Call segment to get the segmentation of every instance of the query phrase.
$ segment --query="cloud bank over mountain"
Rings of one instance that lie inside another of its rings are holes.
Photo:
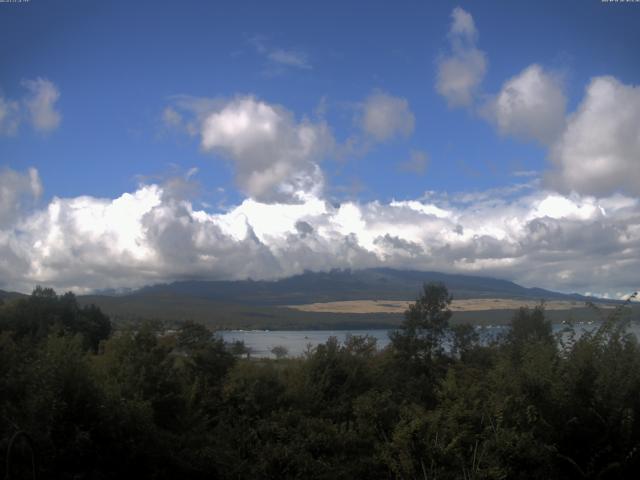
[[[309,193],[298,203],[263,203],[250,198],[222,213],[212,213],[196,208],[190,201],[174,197],[163,185],[149,184],[111,200],[86,196],[66,199],[54,198],[50,204],[16,220],[0,234],[0,287],[27,290],[38,283],[79,290],[113,287],[133,287],[172,279],[191,278],[214,279],[277,278],[311,270],[384,266],[485,274],[511,278],[526,285],[541,285],[558,290],[625,295],[636,281],[640,260],[640,200],[619,194],[599,198],[574,194],[566,196],[527,185],[514,189],[451,195],[432,192],[420,200],[334,204]],[[602,285],[610,286],[607,292],[598,291]]]

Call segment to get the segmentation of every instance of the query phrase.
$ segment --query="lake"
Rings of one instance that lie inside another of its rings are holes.
[[[280,331],[258,330],[232,330],[218,332],[226,342],[243,341],[250,350],[253,357],[268,358],[275,358],[270,349],[276,346],[281,346],[286,348],[290,357],[301,356],[309,347],[314,347],[325,342],[332,336],[336,337],[340,342],[344,342],[348,335],[356,335],[361,336],[368,335],[376,338],[378,350],[386,347],[390,341],[388,335],[390,330],[384,329],[370,329],[366,330],[316,330]],[[485,327],[476,327],[482,339],[486,341],[494,338],[508,331],[509,326],[487,326]],[[578,323],[575,327],[578,336],[585,331],[589,331],[597,327],[598,323]],[[640,326],[634,322],[628,327],[630,331],[640,338]],[[553,324],[553,333],[561,332],[567,326],[560,324]]]
[[[274,358],[270,350],[276,346],[283,346],[288,350],[289,356],[300,356],[305,352],[309,344],[313,347],[326,342],[332,335],[343,343],[348,334],[361,336],[368,335],[376,338],[378,350],[389,344],[388,329],[378,330],[315,330],[293,331],[235,330],[218,332],[226,342],[243,341],[250,350],[252,356]]]

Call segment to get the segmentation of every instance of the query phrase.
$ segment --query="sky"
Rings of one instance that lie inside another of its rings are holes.
[[[37,284],[80,293],[187,279],[275,279],[311,270],[384,266],[491,276],[555,290],[622,298],[640,288],[640,28],[640,2],[588,0],[447,2],[405,1],[271,1],[24,1],[0,4],[0,289],[28,292]]]

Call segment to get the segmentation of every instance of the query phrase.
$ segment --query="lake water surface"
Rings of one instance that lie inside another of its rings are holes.
[[[236,330],[218,332],[226,342],[243,341],[250,350],[252,356],[263,358],[274,358],[271,349],[276,346],[286,347],[289,356],[293,357],[303,355],[308,348],[312,348],[327,341],[332,336],[337,338],[339,342],[344,342],[348,335],[356,335],[361,336],[368,335],[376,338],[378,350],[386,347],[390,342],[388,334],[391,330],[381,329],[370,329],[366,330],[314,330],[292,331]],[[509,326],[488,326],[486,327],[476,327],[482,340],[487,341],[508,332]],[[580,323],[575,325],[576,335],[592,330],[597,327],[597,323]],[[628,330],[640,338],[640,325],[634,322],[630,325]],[[567,325],[553,324],[553,333],[560,333]]]
[[[337,337],[338,341],[344,342],[348,335],[357,335],[361,336],[368,335],[376,338],[378,350],[389,344],[388,330],[316,330],[294,331],[274,331],[252,330],[248,331],[238,330],[225,331],[219,332],[226,343],[239,340],[244,342],[246,347],[250,348],[251,355],[257,357],[267,357],[272,358],[271,349],[276,346],[283,346],[288,350],[289,356],[298,356],[304,354],[309,345],[313,347],[326,342],[331,337]]]

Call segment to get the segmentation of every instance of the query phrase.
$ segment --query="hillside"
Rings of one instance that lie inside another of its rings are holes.
[[[509,281],[485,277],[387,269],[368,269],[356,271],[342,270],[323,273],[310,272],[276,281],[183,281],[145,287],[123,295],[92,295],[78,297],[81,304],[95,303],[117,321],[133,321],[141,319],[174,320],[193,320],[206,323],[215,328],[276,329],[324,329],[385,328],[397,326],[402,318],[401,309],[393,312],[352,311],[348,312],[320,311],[303,307],[311,304],[360,300],[365,301],[414,301],[419,294],[422,284],[426,282],[442,282],[447,286],[455,299],[481,299],[491,303],[497,299],[510,299],[527,305],[541,300],[566,302],[573,306],[549,312],[550,318],[558,322],[578,313],[581,318],[592,319],[597,316],[583,305],[585,301],[604,302],[600,299],[564,294],[538,288],[526,288]],[[496,308],[480,308],[476,311],[455,311],[453,321],[489,324],[503,324],[509,322],[514,309]]]
[[[487,277],[378,268],[362,270],[336,270],[328,272],[308,272],[288,278],[272,281],[181,281],[144,287],[124,294],[105,293],[77,296],[81,305],[96,304],[118,324],[147,319],[154,319],[168,322],[190,320],[202,322],[219,329],[338,329],[393,328],[402,320],[404,306],[418,297],[423,282],[443,282],[454,297],[454,322],[485,324],[504,324],[509,322],[515,308],[505,308],[504,305],[530,305],[541,300],[548,301],[549,318],[556,322],[572,317],[587,320],[596,319],[598,314],[585,307],[585,302],[590,301],[604,306],[615,302],[573,294],[569,295],[538,288],[527,288],[510,281]],[[20,293],[0,291],[0,301],[8,301],[24,296]],[[455,302],[478,304],[477,308],[458,308]],[[635,316],[640,315],[640,308],[634,307]],[[372,304],[383,308],[371,308]],[[387,302],[398,302],[392,306]]]
[[[426,282],[440,282],[445,284],[455,299],[484,298],[511,298],[541,300],[601,301],[595,298],[589,298],[576,294],[569,295],[538,288],[525,288],[513,282],[487,277],[380,268],[360,270],[336,270],[329,272],[310,272],[274,281],[183,281],[146,287],[128,294],[127,297],[142,297],[181,296],[248,305],[291,305],[335,301],[388,299],[389,300],[414,300],[419,293],[422,284]]]
[[[23,297],[25,296],[24,294],[16,292],[10,292],[2,290],[0,290],[0,301],[8,301]]]

